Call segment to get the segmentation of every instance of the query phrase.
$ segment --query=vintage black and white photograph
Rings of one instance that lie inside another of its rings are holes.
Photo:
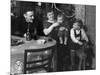
[[[10,10],[11,24],[11,29],[10,33],[11,37],[10,36],[11,41],[10,58],[11,58],[10,63],[10,73],[11,75],[28,74],[42,73],[59,72],[79,71],[90,70],[96,70],[96,6],[94,5],[70,4],[66,3],[42,2],[34,1],[29,1],[11,0],[10,2],[11,12]]]

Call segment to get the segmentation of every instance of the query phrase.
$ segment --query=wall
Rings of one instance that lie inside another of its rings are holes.
[[[75,7],[75,17],[80,19],[84,22],[82,23],[85,23],[85,6],[83,5],[74,5]]]
[[[93,43],[95,43],[96,35],[96,7],[94,6],[90,6],[86,5],[86,16],[85,21],[87,22],[85,22],[88,28],[88,34],[89,34],[91,39]]]

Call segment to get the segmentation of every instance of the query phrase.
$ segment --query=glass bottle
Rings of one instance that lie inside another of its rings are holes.
[[[28,23],[28,28],[26,34],[26,40],[29,41],[31,40],[31,36],[29,30],[30,23],[29,25]]]

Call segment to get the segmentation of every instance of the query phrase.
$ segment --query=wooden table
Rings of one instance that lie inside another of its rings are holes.
[[[52,42],[48,42],[44,44],[39,44],[37,41],[37,40],[26,41],[26,39],[21,37],[13,36],[10,37],[13,39],[22,39],[20,40],[24,41],[24,43],[20,45],[16,46],[11,46],[11,72],[12,74],[17,73],[23,73],[24,57],[24,53],[25,49],[38,49],[50,47],[56,45],[56,41],[54,39]]]

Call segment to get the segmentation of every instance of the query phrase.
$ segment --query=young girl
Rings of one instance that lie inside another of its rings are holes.
[[[57,23],[59,23],[58,35],[59,37],[60,44],[62,44],[66,45],[67,43],[67,37],[68,31],[66,23],[64,21],[64,17],[61,13],[61,15],[58,15],[57,18]]]

